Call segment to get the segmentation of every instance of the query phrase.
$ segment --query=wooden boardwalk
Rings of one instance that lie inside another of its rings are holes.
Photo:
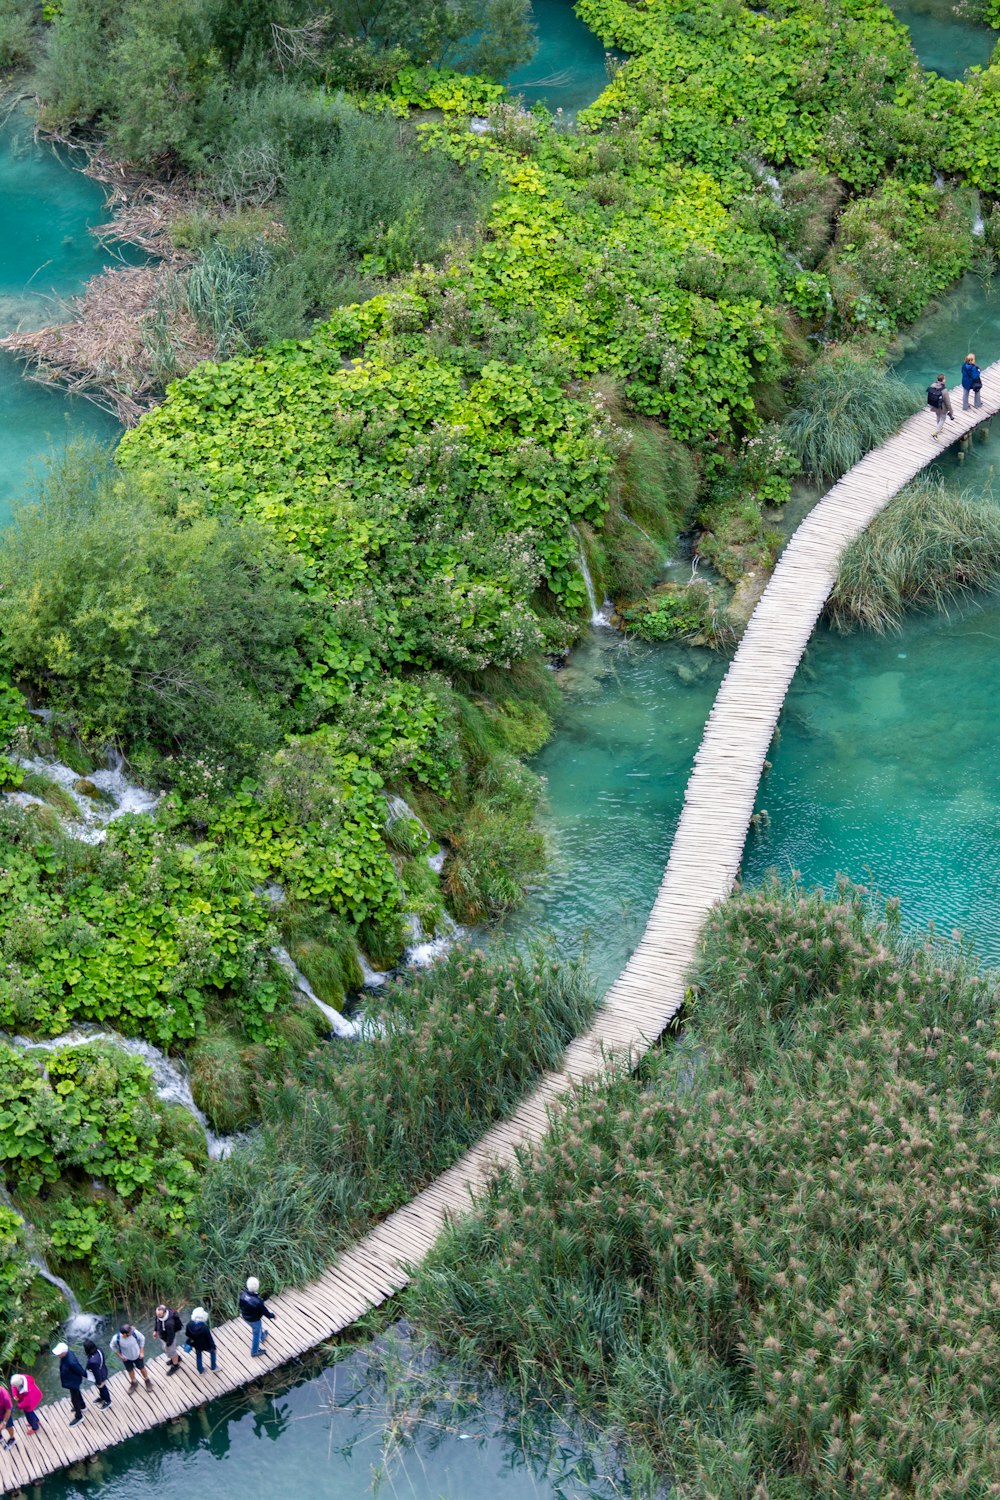
[[[985,372],[982,410],[962,414],[960,394],[952,393],[956,416],[935,442],[931,413],[921,412],[838,482],[805,518],[786,547],[717,694],[691,774],[663,881],[637,950],[607,994],[592,1029],[569,1046],[560,1072],[547,1075],[518,1109],[424,1191],[373,1230],[314,1282],[269,1299],[277,1314],[262,1358],[250,1359],[250,1329],[238,1321],[218,1326],[219,1369],[198,1377],[192,1357],[185,1356],[181,1374],[167,1379],[162,1356],[149,1361],[154,1390],[129,1396],[124,1372],[112,1377],[113,1406],[104,1412],[89,1403],[85,1420],[71,1430],[67,1400],[43,1408],[41,1435],[32,1439],[19,1420],[15,1447],[0,1451],[0,1485],[10,1492],[185,1413],[218,1395],[235,1390],[339,1333],[406,1285],[408,1267],[419,1263],[435,1242],[447,1218],[463,1213],[497,1166],[512,1163],[517,1148],[540,1139],[546,1130],[549,1106],[575,1084],[599,1076],[612,1056],[638,1058],[679,1012],[702,924],[713,906],[730,892],[737,873],[764,763],[785,695],[835,578],[841,552],[891,498],[947,447],[1000,409],[1000,362]]]

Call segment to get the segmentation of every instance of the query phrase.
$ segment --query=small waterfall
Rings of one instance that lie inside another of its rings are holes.
[[[154,1045],[137,1038],[128,1038],[112,1032],[80,1028],[57,1038],[41,1040],[20,1035],[6,1038],[17,1050],[50,1052],[104,1042],[142,1060],[151,1071],[157,1097],[164,1103],[181,1105],[204,1129],[209,1159],[218,1160],[229,1155],[233,1142],[231,1137],[216,1136],[211,1130],[203,1114],[194,1101],[189,1081],[183,1070]]]
[[[424,834],[427,845],[437,845],[438,841],[432,836],[417,813],[400,796],[390,795],[386,798],[387,806],[386,829],[390,829],[398,820],[415,822]],[[437,852],[425,855],[429,867],[436,874],[440,874],[447,856],[447,851],[438,847]]]
[[[447,913],[443,913],[439,921],[437,934],[432,939],[425,936],[420,919],[414,912],[406,918],[411,940],[405,951],[405,965],[412,968],[426,968],[433,964],[464,936],[464,932]]]
[[[328,1005],[318,997],[306,977],[297,966],[285,948],[276,946],[271,949],[273,956],[289,975],[295,987],[320,1010],[329,1023],[331,1029],[336,1036],[346,1039],[355,1039],[365,1034],[365,1026],[363,1022],[355,1022],[345,1017],[333,1007]]]
[[[984,221],[981,214],[977,213],[972,229],[972,235],[978,238],[983,237],[985,229]]]
[[[595,627],[607,627],[610,621],[611,607],[610,601],[605,600],[603,606],[599,607],[592,577],[590,571],[582,538],[575,525],[573,529],[578,541],[578,561],[580,570],[584,580],[591,616],[591,624]]]
[[[63,1297],[70,1312],[64,1326],[66,1337],[81,1340],[93,1337],[103,1320],[100,1315],[84,1313],[74,1292],[66,1281],[51,1271],[44,1259],[31,1245],[31,1227],[16,1207],[5,1184],[0,1180],[0,1199],[18,1218],[23,1226],[28,1247],[28,1259],[45,1281],[56,1288]]]
[[[16,764],[26,771],[40,775],[60,786],[72,799],[78,810],[78,817],[69,820],[65,825],[68,833],[84,842],[99,843],[106,837],[107,825],[125,814],[149,814],[156,808],[160,794],[150,792],[129,781],[124,774],[124,763],[118,751],[109,755],[109,768],[95,771],[85,777],[60,762],[40,757],[18,757]],[[15,792],[7,794],[8,800],[22,806],[40,803],[45,805],[44,799],[30,793]],[[78,788],[88,783],[97,791],[98,797],[89,796]]]

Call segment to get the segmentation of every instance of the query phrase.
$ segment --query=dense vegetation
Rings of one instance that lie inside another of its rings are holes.
[[[899,628],[908,609],[945,609],[948,603],[963,593],[993,587],[1000,579],[1000,512],[992,499],[966,495],[930,476],[917,480],[897,495],[845,552],[827,608],[834,625],[845,630],[860,626],[880,633]]]
[[[644,1074],[585,1091],[566,1106],[547,1139],[496,1185],[481,1215],[453,1230],[414,1284],[409,1309],[445,1348],[484,1358],[531,1390],[540,1382],[602,1419],[625,1442],[636,1484],[685,1496],[954,1497],[993,1493],[996,1483],[997,1336],[991,1273],[998,1162],[997,989],[967,957],[939,942],[901,936],[896,903],[874,912],[861,892],[845,887],[831,900],[774,885],[732,898],[709,923],[696,973],[686,1040],[648,1059]]]
[[[582,0],[581,15],[628,59],[577,125],[512,105],[497,80],[532,49],[525,2],[333,5],[319,20],[301,0],[65,1],[52,9],[0,0],[0,65],[23,61],[40,36],[41,117],[184,187],[189,207],[172,232],[192,259],[145,330],[169,374],[171,318],[194,318],[220,356],[178,380],[114,456],[72,450],[0,545],[5,787],[29,796],[0,822],[0,1021],[50,1036],[83,1019],[183,1052],[199,1104],[220,1131],[263,1121],[257,1143],[209,1173],[172,1226],[155,1219],[153,1198],[133,1204],[134,1242],[112,1204],[94,1261],[103,1292],[177,1265],[175,1285],[222,1298],[224,1235],[278,1278],[306,1273],[338,1240],[443,1164],[565,1040],[583,1010],[551,1011],[548,981],[527,985],[547,1036],[485,1070],[503,1023],[488,1012],[465,1060],[489,1087],[432,1142],[378,1129],[379,1157],[330,1155],[361,1109],[421,1112],[388,1083],[410,1043],[406,992],[386,992],[387,1043],[362,1042],[355,1075],[314,1051],[319,1011],[302,1009],[272,951],[285,945],[324,1003],[340,1007],[359,987],[363,955],[385,969],[400,960],[411,934],[507,911],[543,865],[534,779],[518,761],[546,738],[555,688],[542,660],[572,643],[588,605],[580,558],[634,626],[653,638],[716,632],[711,595],[648,593],[679,531],[730,583],[771,564],[780,539],[773,522],[796,468],[831,475],[910,409],[879,363],[886,339],[1000,238],[992,218],[977,253],[966,186],[930,186],[939,166],[990,188],[991,74],[957,85],[926,78],[887,8],[854,0],[785,0],[765,12],[735,0],[636,8],[622,0]],[[155,820],[120,820],[100,845],[70,837],[66,791],[19,762],[26,747],[73,762],[84,785],[110,740],[163,796]],[[50,1227],[46,1181],[30,1210],[55,1259],[71,1261],[71,1238]],[[95,1209],[70,1171],[64,1215]],[[287,1226],[302,1220],[302,1254],[293,1256]],[[452,969],[438,980],[445,997],[463,988]],[[440,881],[427,858],[447,854]]]

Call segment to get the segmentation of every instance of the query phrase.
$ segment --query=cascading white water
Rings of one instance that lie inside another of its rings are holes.
[[[94,771],[85,777],[58,761],[41,757],[20,756],[16,762],[23,770],[43,776],[63,789],[72,799],[78,810],[78,816],[67,821],[65,825],[68,833],[84,842],[99,843],[105,838],[108,824],[126,814],[147,814],[153,811],[158,803],[160,794],[151,792],[129,781],[124,774],[122,758],[115,752],[108,768]],[[20,805],[44,803],[44,799],[29,793],[16,792],[6,794],[8,799]],[[80,784],[90,782],[100,795],[95,799],[79,789]]]
[[[277,946],[270,949],[276,960],[288,973],[295,987],[313,1003],[327,1019],[334,1034],[345,1039],[354,1039],[365,1034],[365,1022],[356,1022],[345,1017],[338,1011],[321,1000],[285,948]]]
[[[435,847],[435,852],[425,854],[428,866],[436,874],[440,874],[447,856],[447,851],[438,846],[438,841],[434,839],[417,813],[399,795],[390,795],[386,797],[387,811],[385,827],[389,830],[397,821],[412,821],[423,831],[427,846]]]
[[[142,1060],[151,1069],[156,1094],[161,1101],[182,1106],[200,1125],[204,1131],[209,1158],[216,1160],[223,1159],[232,1150],[233,1138],[215,1135],[194,1100],[188,1078],[181,1068],[155,1046],[139,1038],[128,1038],[115,1033],[96,1029],[80,1028],[59,1037],[41,1040],[21,1035],[2,1038],[19,1050],[50,1052],[104,1042]]]
[[[578,562],[584,581],[591,613],[591,624],[597,628],[609,626],[612,609],[610,601],[605,600],[603,606],[598,606],[593,580],[590,572],[583,541],[576,527],[572,527],[578,539]]]
[[[439,921],[437,934],[430,938],[425,936],[419,916],[412,912],[407,919],[411,942],[406,946],[404,962],[408,968],[426,968],[441,958],[465,933],[447,913],[443,913]]]

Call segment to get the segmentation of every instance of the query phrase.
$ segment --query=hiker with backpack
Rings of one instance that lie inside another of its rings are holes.
[[[927,406],[934,411],[936,416],[936,429],[933,435],[937,439],[943,427],[946,418],[955,419],[950,396],[946,382],[946,376],[942,373],[938,373],[935,381],[927,390]]]

